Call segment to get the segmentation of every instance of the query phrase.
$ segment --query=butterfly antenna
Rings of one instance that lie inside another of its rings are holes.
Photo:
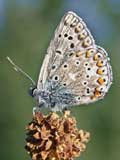
[[[31,81],[33,85],[36,85],[35,81],[25,72],[11,60],[11,58],[7,56],[6,58],[13,67],[13,69],[17,72],[18,72],[22,74],[28,79]]]

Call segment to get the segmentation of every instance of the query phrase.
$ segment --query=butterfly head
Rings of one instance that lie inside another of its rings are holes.
[[[42,91],[36,88],[38,87],[34,86],[31,86],[29,89],[29,95],[33,97],[37,100],[37,106],[41,108],[42,107],[48,107],[49,99],[49,94],[46,92]]]
[[[30,96],[35,97],[36,94],[35,94],[37,90],[37,87],[36,86],[32,86],[28,89],[30,90],[28,91]]]

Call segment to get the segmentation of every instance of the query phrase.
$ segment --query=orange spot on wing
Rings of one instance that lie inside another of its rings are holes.
[[[103,61],[99,60],[97,63],[97,65],[98,67],[102,67],[103,65]]]
[[[102,75],[103,74],[103,70],[99,68],[97,71],[98,74]]]
[[[101,96],[101,92],[100,92],[96,89],[94,93],[95,97],[100,97]]]
[[[78,57],[82,55],[84,53],[81,51],[79,52],[77,52],[76,55]]]
[[[90,58],[93,54],[95,54],[96,51],[93,49],[89,49],[86,53],[86,58]]]
[[[96,81],[101,85],[104,83],[104,79],[101,77]]]
[[[96,89],[98,88],[96,88],[93,96],[91,96],[91,99],[94,100],[101,96],[101,92]]]
[[[93,58],[96,62],[97,60],[98,62],[99,58],[98,54],[95,54]]]

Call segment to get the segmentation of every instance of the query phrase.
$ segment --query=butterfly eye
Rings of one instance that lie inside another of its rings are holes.
[[[34,87],[30,87],[29,90],[29,95],[33,97],[35,96],[35,92],[37,89],[37,87],[35,85]]]
[[[76,60],[75,63],[76,66],[79,66],[80,65],[80,61],[78,60]]]
[[[59,76],[58,75],[54,75],[53,78],[54,81],[58,81],[59,80]]]

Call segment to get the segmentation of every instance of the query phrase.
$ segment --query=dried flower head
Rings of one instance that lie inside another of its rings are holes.
[[[86,147],[85,143],[89,142],[90,134],[89,132],[85,132],[82,130],[78,130],[76,126],[76,122],[75,118],[70,116],[70,112],[69,111],[65,111],[63,116],[61,117],[56,113],[51,113],[48,115],[43,115],[41,112],[37,112],[34,116],[32,121],[28,124],[27,129],[27,136],[26,141],[27,143],[25,147],[27,151],[30,155],[32,158],[32,160],[71,160],[76,157],[79,157],[82,151],[83,152],[84,151]]]

